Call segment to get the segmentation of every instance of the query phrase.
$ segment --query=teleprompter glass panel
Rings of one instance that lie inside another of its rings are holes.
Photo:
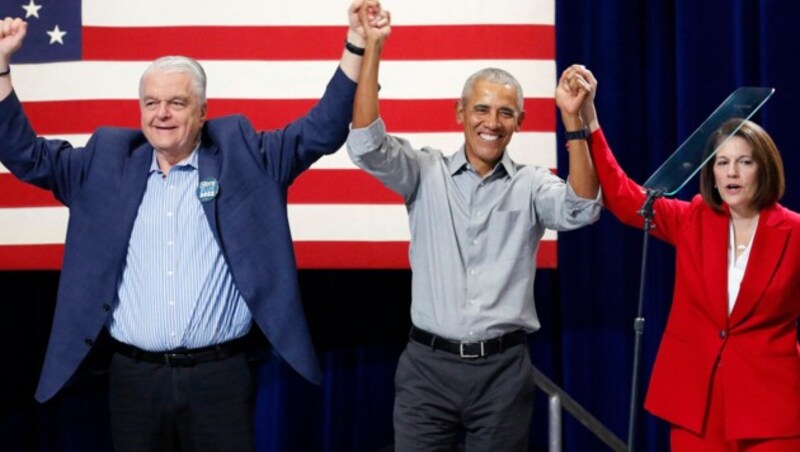
[[[733,92],[681,145],[653,174],[643,185],[649,191],[668,196],[675,195],[713,156],[718,148],[738,131],[742,120],[748,120],[762,107],[774,92],[774,88],[764,87],[742,87]],[[713,135],[725,122],[740,119],[740,125],[731,129],[731,133],[714,143],[708,142]]]

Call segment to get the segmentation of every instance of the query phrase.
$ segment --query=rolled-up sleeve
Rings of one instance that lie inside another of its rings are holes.
[[[576,229],[596,222],[599,218],[602,208],[602,193],[598,191],[598,195],[593,199],[583,198],[577,195],[569,183],[562,180],[545,169],[540,169],[538,189],[534,190],[534,196],[531,200],[538,219],[549,229],[563,231]]]
[[[355,165],[380,180],[386,187],[402,196],[407,203],[415,192],[419,181],[421,152],[413,149],[408,141],[391,135],[387,135],[384,122],[379,118],[365,128],[352,129],[347,141],[348,154]]]
[[[386,134],[385,125],[381,118],[378,118],[365,128],[355,128],[351,130],[347,140],[347,149],[351,159],[355,162],[360,161],[362,156],[371,152],[378,150],[383,144]]]
[[[573,222],[575,228],[594,223],[599,219],[602,208],[602,190],[598,188],[598,195],[593,199],[584,198],[577,195],[571,185],[567,182],[565,202],[567,215]]]

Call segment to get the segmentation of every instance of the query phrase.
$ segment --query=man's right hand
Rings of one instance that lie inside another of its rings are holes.
[[[389,35],[391,31],[390,25],[391,21],[389,11],[382,9],[378,0],[366,0],[359,12],[359,19],[362,26],[361,28],[364,32],[364,36],[367,42],[373,41],[382,44]]]
[[[0,24],[0,64],[2,64],[1,70],[7,69],[11,59],[11,56],[21,48],[27,29],[27,23],[20,18],[16,18],[6,17]]]

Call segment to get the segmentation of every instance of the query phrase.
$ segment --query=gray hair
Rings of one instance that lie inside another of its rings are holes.
[[[140,78],[139,89],[139,93],[140,101],[143,96],[144,82],[145,78],[149,75],[156,72],[178,72],[188,74],[191,78],[192,87],[199,100],[201,105],[206,104],[206,90],[207,80],[205,72],[199,62],[194,59],[183,56],[164,56],[153,61],[146,69]]]
[[[523,106],[524,100],[523,92],[520,84],[516,78],[508,72],[502,69],[491,67],[487,67],[476,72],[469,77],[465,83],[463,88],[460,103],[465,105],[469,97],[476,82],[482,80],[505,85],[511,85],[516,89],[517,97],[517,107],[520,112],[524,110]]]

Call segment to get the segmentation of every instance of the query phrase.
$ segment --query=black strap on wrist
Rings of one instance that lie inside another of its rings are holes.
[[[361,47],[359,47],[353,44],[346,40],[345,41],[345,49],[351,53],[360,56],[364,56],[365,52],[365,48]]]
[[[9,75],[11,71],[10,66],[4,71],[0,72],[0,76],[4,76]]]
[[[584,128],[576,131],[566,131],[564,135],[566,141],[580,139],[587,139],[590,134],[588,128]]]

